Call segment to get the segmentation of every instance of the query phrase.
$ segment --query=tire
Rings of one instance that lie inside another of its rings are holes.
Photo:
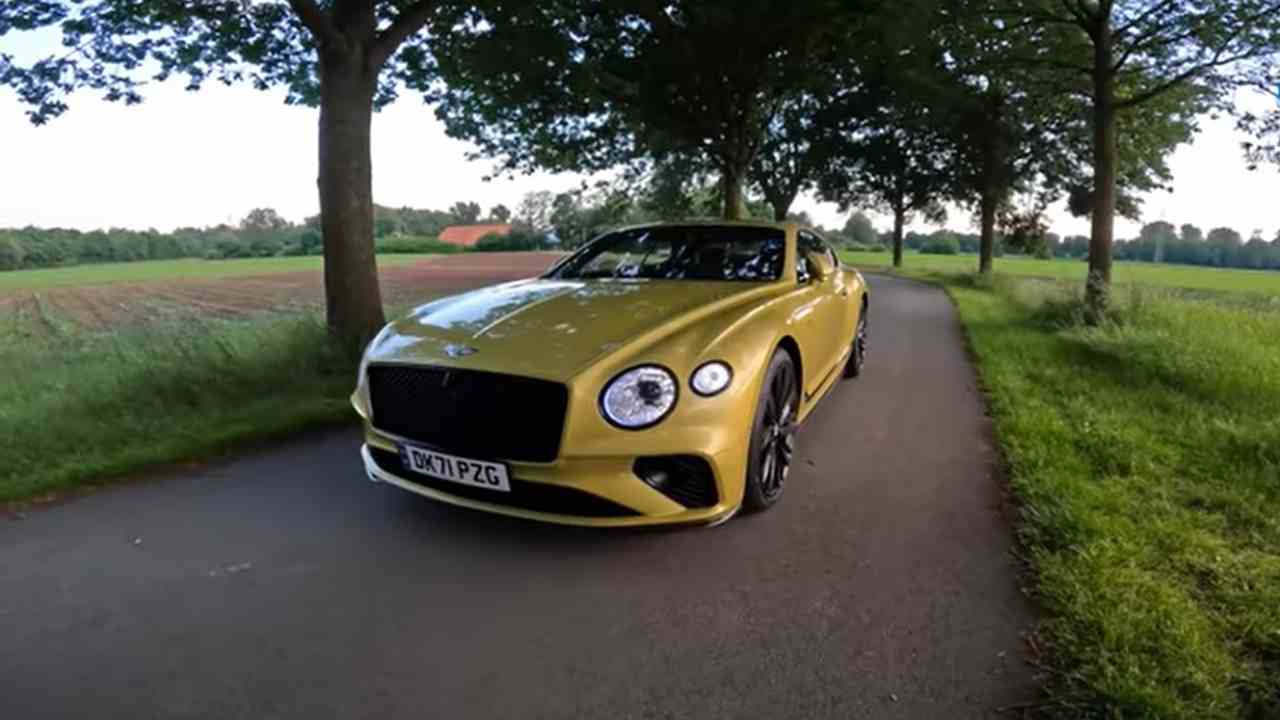
[[[852,342],[851,351],[844,372],[845,378],[857,378],[863,374],[868,350],[869,322],[867,305],[864,303],[861,309],[858,322]]]
[[[800,401],[800,383],[795,364],[787,352],[779,347],[773,356],[766,371],[751,432],[743,506],[747,512],[758,512],[773,506],[781,498],[795,449],[795,423]]]

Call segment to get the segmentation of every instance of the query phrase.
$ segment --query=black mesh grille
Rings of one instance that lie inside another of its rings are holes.
[[[511,492],[499,492],[436,479],[405,471],[397,453],[370,447],[370,453],[375,463],[383,470],[418,485],[458,497],[533,511],[583,517],[626,517],[639,515],[636,511],[593,494],[567,487],[510,478]]]
[[[372,365],[368,370],[373,426],[379,429],[441,450],[479,458],[493,458],[531,462],[552,462],[557,457],[568,400],[568,390],[563,384],[537,379],[478,371],[416,366]]]
[[[694,456],[665,456],[643,457],[636,460],[632,471],[652,487],[686,508],[702,508],[714,506],[719,500],[712,470],[704,459]]]

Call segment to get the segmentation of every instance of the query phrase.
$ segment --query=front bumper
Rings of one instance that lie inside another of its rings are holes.
[[[388,483],[404,490],[447,503],[498,514],[553,523],[584,526],[611,527],[691,523],[714,523],[732,517],[741,503],[741,483],[726,483],[724,479],[745,476],[745,448],[703,457],[713,472],[717,490],[717,502],[707,507],[688,508],[647,484],[632,470],[636,457],[562,457],[552,464],[508,463],[513,483],[513,494],[468,488],[403,472],[397,461],[397,440],[365,425],[366,442],[360,451],[369,480]]]

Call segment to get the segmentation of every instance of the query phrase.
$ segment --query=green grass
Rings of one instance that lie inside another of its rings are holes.
[[[217,260],[183,259],[81,265],[55,268],[0,272],[0,292],[130,282],[138,282],[259,275],[295,271],[318,270],[323,267],[323,259],[317,256],[300,256]],[[379,255],[378,262],[380,267],[416,262],[432,255],[410,254]]]
[[[121,323],[107,331],[80,324],[78,318],[60,315],[57,305],[35,293],[34,302],[0,309],[0,470],[0,501],[16,500],[85,483],[100,483],[150,465],[208,455],[246,439],[285,435],[308,426],[354,418],[347,399],[354,385],[356,354],[335,344],[319,315],[311,311],[265,309],[238,319],[215,319],[200,305],[169,307],[146,296],[128,301],[144,321]],[[259,259],[152,261],[0,273],[0,291],[97,284],[259,275],[322,268],[319,257],[284,257]],[[382,266],[420,261],[425,255],[407,254],[378,257]]]
[[[319,317],[307,314],[229,321],[197,319],[105,333],[69,332],[0,345],[0,500],[12,500],[125,473],[147,465],[201,456],[248,438],[285,434],[306,426],[353,417],[346,400],[354,384],[356,354],[333,343]]]
[[[1280,296],[1280,271],[1225,269],[1180,265],[1133,262],[1117,262],[1113,270],[1115,282],[1121,284],[1142,284],[1154,286],[1222,292],[1244,292]],[[996,272],[1010,275],[1079,280],[1082,285],[1088,268],[1082,260],[1063,259],[1042,260],[1018,256],[995,258]],[[904,258],[904,269],[910,271],[964,273],[977,271],[977,255],[932,255],[909,253]],[[892,255],[886,252],[844,252],[841,257],[853,267],[879,269],[892,267]]]
[[[980,368],[1020,509],[1019,533],[1039,577],[1039,596],[1049,615],[1045,631],[1054,712],[1061,717],[1207,719],[1280,717],[1280,305],[1237,297],[1216,299],[1138,286],[1118,291],[1115,319],[1098,328],[1082,325],[1077,283],[1000,277],[986,284],[965,276],[915,271],[945,285],[959,309]]]

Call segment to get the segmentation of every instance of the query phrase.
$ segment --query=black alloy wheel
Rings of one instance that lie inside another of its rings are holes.
[[[760,511],[772,506],[782,495],[795,451],[796,420],[800,402],[800,383],[794,362],[785,350],[778,349],[772,358],[762,386],[750,442],[748,469],[744,494],[744,508],[750,511]]]
[[[868,344],[869,326],[867,306],[863,305],[859,317],[852,344],[850,356],[845,369],[845,378],[855,378],[861,376],[864,370],[868,351]]]

